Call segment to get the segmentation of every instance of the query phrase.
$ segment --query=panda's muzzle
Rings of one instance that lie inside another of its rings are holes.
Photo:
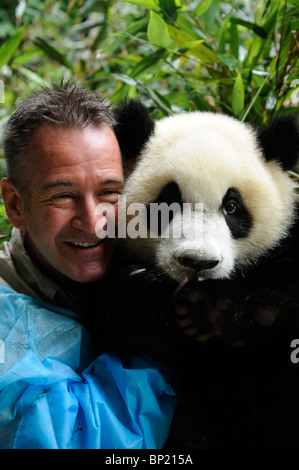
[[[196,256],[188,254],[185,255],[177,256],[176,259],[179,264],[184,267],[193,269],[194,270],[198,273],[203,272],[201,271],[209,270],[213,268],[218,265],[219,261],[220,260],[205,259],[199,258]]]

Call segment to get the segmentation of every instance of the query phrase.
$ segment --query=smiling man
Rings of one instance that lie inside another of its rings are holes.
[[[99,203],[109,203],[116,206],[115,214],[117,215],[118,198],[123,186],[123,175],[121,153],[113,130],[114,119],[108,108],[97,94],[78,86],[67,84],[66,86],[34,94],[18,108],[7,123],[4,134],[4,147],[7,164],[8,177],[3,179],[1,189],[8,217],[15,228],[10,243],[4,245],[0,259],[0,273],[2,283],[18,291],[50,302],[58,291],[63,306],[70,307],[72,291],[77,294],[77,283],[90,283],[102,279],[109,267],[116,239],[109,238],[99,239],[95,233],[95,227],[101,216],[95,211]],[[29,276],[24,276],[24,269]],[[63,286],[67,289],[64,293]]]
[[[77,84],[66,83],[41,90],[29,96],[15,111],[5,126],[3,140],[8,176],[3,179],[1,189],[8,217],[13,225],[11,240],[0,247],[0,340],[4,359],[0,364],[0,448],[78,448],[161,448],[166,440],[175,404],[174,393],[157,366],[144,358],[130,358],[123,367],[122,359],[104,352],[99,356],[90,337],[84,326],[84,315],[100,315],[105,303],[109,304],[102,281],[110,267],[116,239],[107,237],[100,239],[95,234],[96,225],[105,226],[103,211],[97,210],[99,204],[111,204],[114,208],[113,214],[117,217],[118,199],[123,187],[122,157],[114,131],[115,122],[112,114],[99,95]]]
[[[116,205],[123,185],[123,177],[120,151],[113,131],[106,124],[99,127],[91,126],[83,129],[71,128],[58,128],[52,125],[44,124],[33,132],[28,148],[27,159],[34,170],[29,177],[29,191],[25,200],[11,179],[3,179],[2,190],[8,216],[13,225],[23,231],[24,245],[33,260],[43,271],[58,279],[67,278],[83,283],[100,280],[108,269],[115,240],[107,238],[100,240],[96,237],[95,227],[99,217],[96,210],[98,204],[105,202]]]

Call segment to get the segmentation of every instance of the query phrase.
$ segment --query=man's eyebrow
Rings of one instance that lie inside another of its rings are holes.
[[[70,181],[60,180],[56,180],[54,181],[50,181],[46,183],[43,185],[43,189],[46,190],[57,187],[58,186],[65,186],[69,187],[73,185],[72,184]]]
[[[124,180],[111,178],[109,179],[104,180],[102,184],[104,185],[113,184],[124,184]]]
[[[64,186],[69,187],[73,186],[73,183],[71,181],[63,180],[53,180],[55,181],[50,181],[44,184],[43,186],[43,190],[47,190],[61,186],[66,187]],[[125,182],[121,179],[115,178],[110,178],[101,182],[101,185],[105,185],[114,184],[123,185],[124,183]]]

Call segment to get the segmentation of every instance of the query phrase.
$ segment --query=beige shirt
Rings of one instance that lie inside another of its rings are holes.
[[[20,230],[13,228],[10,241],[3,243],[0,247],[0,285],[8,287],[15,291],[55,305],[73,310],[80,311],[84,301],[80,295],[62,288],[44,274],[34,265],[24,247]]]

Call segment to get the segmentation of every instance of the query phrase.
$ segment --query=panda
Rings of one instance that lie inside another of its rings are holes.
[[[299,365],[293,345],[299,336],[298,200],[288,171],[295,167],[299,154],[299,129],[296,117],[288,115],[276,119],[265,129],[257,129],[232,117],[221,114],[196,111],[173,115],[154,122],[145,106],[138,101],[129,101],[116,108],[117,125],[115,130],[123,156],[126,175],[122,210],[126,211],[126,224],[136,228],[136,234],[120,241],[117,256],[118,273],[111,282],[122,288],[119,297],[102,318],[102,343],[122,354],[146,353],[161,361],[170,380],[178,381],[179,402],[167,448],[299,448]],[[146,208],[136,220],[135,206]],[[115,341],[106,333],[112,330]]]

